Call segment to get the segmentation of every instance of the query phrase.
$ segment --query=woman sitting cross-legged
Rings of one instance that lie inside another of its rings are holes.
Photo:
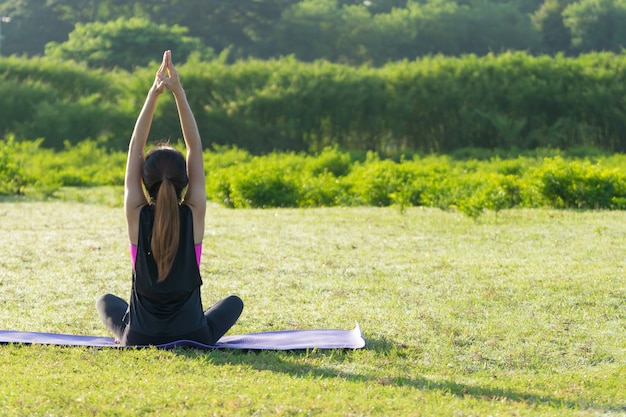
[[[165,51],[163,60],[137,120],[130,142],[126,172],[124,201],[133,270],[132,290],[129,304],[115,295],[107,294],[98,299],[96,305],[100,318],[121,345],[157,345],[179,340],[190,340],[213,346],[237,321],[243,309],[243,301],[237,296],[227,297],[203,312],[200,291],[202,281],[199,270],[205,223],[206,197],[202,147],[198,128],[177,71],[172,63],[170,51]],[[186,148],[186,158],[178,151],[168,146],[158,146],[143,156],[158,97],[166,90],[173,94],[177,107]],[[150,195],[148,202],[141,183]]]

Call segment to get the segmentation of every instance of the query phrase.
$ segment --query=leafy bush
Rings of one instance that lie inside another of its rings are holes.
[[[352,161],[349,154],[340,152],[337,147],[328,147],[314,157],[308,158],[307,169],[312,175],[317,176],[327,174],[331,174],[335,177],[345,176],[349,173],[352,167]]]
[[[416,157],[411,160],[391,161],[370,152],[363,162],[353,162],[343,175],[315,169],[329,157],[323,153],[316,157],[291,154],[274,154],[209,172],[208,193],[210,198],[233,207],[311,206],[354,205],[397,206],[401,208],[421,205],[446,209],[457,209],[475,218],[486,210],[497,211],[518,207],[595,208],[626,208],[626,178],[622,173],[626,167],[626,157],[613,156],[609,158],[599,157],[595,163],[581,159],[519,157],[514,159],[493,158],[487,161],[470,160],[458,161],[445,156]],[[334,150],[335,158],[346,160],[347,154]]]
[[[607,208],[612,208],[623,205],[624,198],[626,198],[626,174],[622,171],[615,168],[607,169],[586,160],[564,161],[561,157],[545,161],[537,170],[537,176],[540,182],[540,191],[547,201],[551,202],[553,206],[560,208],[590,208],[594,209]]]
[[[51,149],[41,148],[41,140],[17,142],[12,136],[0,142],[0,165],[1,169],[0,184],[14,184],[12,186],[0,188],[7,190],[2,194],[18,194],[23,192],[25,188],[31,187],[43,195],[50,196],[62,186],[79,186],[84,187],[97,186],[122,185],[124,181],[126,155],[121,152],[110,152],[94,141],[84,141],[75,147],[66,142],[64,150],[58,152]]]
[[[501,158],[459,160],[435,154],[396,161],[382,158],[372,151],[361,161],[353,160],[349,153],[331,147],[314,156],[301,153],[274,153],[257,157],[238,148],[217,147],[204,153],[208,199],[235,208],[262,207],[288,207],[371,206],[395,206],[401,209],[412,206],[424,206],[458,210],[474,218],[486,211],[498,211],[519,207],[550,207],[566,209],[626,209],[626,155],[620,154],[587,158],[573,158],[565,156]],[[64,150],[56,151],[40,147],[41,141],[18,142],[12,136],[0,142],[0,194],[17,194],[33,189],[44,195],[52,196],[62,187],[122,186],[126,154],[120,151],[110,151],[97,141],[86,141],[72,147],[67,141]],[[174,146],[185,146],[179,142]]]
[[[345,206],[354,205],[349,192],[349,185],[331,173],[326,172],[316,175],[313,174],[309,175],[304,174],[300,179],[299,184],[299,190],[297,202],[297,206],[302,207],[322,207]]]
[[[373,153],[369,153],[364,163],[357,163],[346,180],[352,185],[352,190],[362,204],[377,206],[388,206],[396,202],[400,202],[405,205],[408,202],[419,202],[419,190],[414,191],[416,195],[411,195],[413,190],[411,188],[413,181],[417,176],[416,167],[405,163],[398,164],[390,160],[381,160],[377,154]]]
[[[8,195],[21,194],[26,184],[24,169],[17,157],[20,146],[12,136],[8,138],[0,141],[0,195]]]
[[[216,196],[218,200],[231,207],[295,207],[298,199],[298,187],[295,173],[304,163],[304,157],[292,154],[282,155],[274,154],[263,157],[255,157],[245,164],[232,164],[219,171],[210,172],[207,181],[208,194]]]

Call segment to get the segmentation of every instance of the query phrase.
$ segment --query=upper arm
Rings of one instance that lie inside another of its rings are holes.
[[[148,136],[157,99],[160,93],[158,90],[151,89],[136,122],[130,141],[126,168],[125,179],[124,205],[130,242],[136,245],[138,238],[139,215],[141,209],[147,202],[142,186],[141,180],[144,160],[144,149]]]
[[[187,163],[188,187],[185,196],[185,202],[192,207],[199,207],[206,205],[206,199],[205,176],[202,152],[201,148],[187,149]]]
[[[130,243],[137,244],[138,238],[138,234],[139,216],[141,209],[147,202],[141,183],[141,175],[143,164],[143,149],[135,149],[132,145],[129,149],[126,171],[125,181],[124,202],[124,206],[127,224],[127,229]]]
[[[204,233],[204,225],[206,209],[206,199],[205,176],[202,153],[201,148],[187,149],[187,156],[188,186],[185,196],[184,201],[192,210],[194,222],[194,243],[201,243]]]
[[[206,209],[206,200],[205,177],[202,144],[198,127],[184,92],[181,88],[175,95],[183,135],[186,146],[187,160],[188,187],[185,196],[184,201],[192,210],[194,221],[194,239],[195,243],[201,243],[204,232],[204,220]]]

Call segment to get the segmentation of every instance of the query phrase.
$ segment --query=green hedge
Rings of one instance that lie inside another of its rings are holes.
[[[228,66],[220,61],[200,62],[196,57],[179,66],[192,107],[195,112],[205,145],[213,144],[235,146],[259,154],[276,150],[318,152],[328,146],[361,151],[374,150],[383,155],[393,155],[403,151],[448,153],[467,148],[533,149],[539,147],[566,149],[579,146],[592,146],[610,151],[626,152],[626,102],[626,54],[597,53],[575,57],[532,57],[522,52],[481,57],[467,56],[461,58],[431,57],[412,62],[390,63],[380,68],[354,67],[324,62],[302,63],[290,58],[271,61],[240,61]],[[77,64],[12,57],[0,60],[0,136],[15,135],[19,140],[45,138],[42,146],[63,149],[65,141],[75,144],[87,138],[96,139],[114,149],[125,149],[135,120],[158,64],[129,73],[121,70],[106,73],[90,70]],[[164,97],[157,109],[152,134],[155,139],[178,139],[181,134],[172,97]]]
[[[474,218],[486,210],[498,211],[518,207],[548,207],[570,209],[626,209],[626,154],[588,158],[573,158],[550,150],[541,155],[508,158],[492,157],[485,160],[472,159],[460,160],[441,155],[415,156],[398,160],[382,159],[372,151],[361,159],[333,148],[327,148],[315,155],[300,153],[273,153],[263,156],[256,156],[242,149],[221,147],[204,153],[208,199],[233,208],[360,206],[395,206],[402,209],[411,206],[423,206],[459,210]],[[0,194],[13,195],[32,191],[52,197],[63,186],[122,186],[126,156],[122,151],[106,151],[94,141],[89,141],[57,151],[41,148],[40,142],[19,142],[9,138],[0,142]]]
[[[525,157],[503,160],[496,157],[486,161],[470,160],[460,161],[444,156],[415,157],[409,160],[394,161],[380,158],[374,153],[369,153],[365,160],[346,163],[350,155],[328,148],[317,157],[298,154],[278,154],[241,160],[229,166],[213,170],[208,174],[207,187],[210,198],[234,207],[273,207],[277,206],[308,207],[344,205],[395,206],[427,206],[445,209],[456,208],[470,215],[477,215],[484,209],[497,210],[517,207],[598,208],[623,208],[626,192],[625,179],[626,157],[620,155],[594,160],[564,158],[558,155],[544,158]],[[332,167],[340,166],[340,170],[318,169],[325,163]]]
[[[128,126],[132,126],[136,117],[131,114],[136,109],[124,108],[126,76],[119,79],[111,74],[89,69],[81,65],[41,58],[29,59],[14,57],[0,59],[0,137],[12,135],[19,139],[35,140],[42,137],[44,146],[62,150],[66,141],[74,144],[87,139],[99,139],[112,144],[121,142],[119,135],[128,136]]]

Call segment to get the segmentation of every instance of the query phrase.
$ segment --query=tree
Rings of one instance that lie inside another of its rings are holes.
[[[490,0],[489,3],[496,5],[500,5],[505,4],[511,6],[515,8],[524,14],[531,14],[541,7],[543,0]],[[457,3],[465,5],[472,5],[476,3],[476,0],[456,0]]]
[[[406,7],[409,0],[338,0],[338,2],[341,7],[346,6],[365,6],[372,14],[387,13],[391,12],[394,9],[401,9]]]
[[[620,52],[626,45],[626,0],[582,0],[566,7],[563,13],[564,24],[572,33],[572,45],[578,52],[597,51],[605,51]]]
[[[275,33],[276,47],[279,54],[284,55],[294,54],[300,60],[309,61],[320,59],[334,60],[338,54],[336,44],[343,23],[340,16],[340,10],[337,0],[304,0],[293,5],[285,11]]]
[[[482,55],[491,52],[497,53],[509,50],[531,50],[537,47],[538,40],[529,15],[520,11],[519,6],[511,2],[494,3],[487,0],[473,0],[471,5],[458,8],[450,19],[446,31],[456,38],[458,44],[456,54],[474,53]],[[445,37],[445,32],[440,35]]]
[[[0,15],[10,17],[10,22],[5,22],[2,27],[2,55],[23,54],[31,56],[43,54],[45,42],[65,40],[72,26],[62,20],[58,14],[47,7],[46,0],[11,0],[0,3]]]
[[[570,31],[564,24],[562,13],[567,6],[572,3],[572,0],[545,0],[541,7],[532,15],[531,19],[534,26],[540,33],[542,51],[553,54],[560,52],[566,52],[570,50],[572,41]]]
[[[156,6],[151,9],[151,20],[160,23],[176,23],[189,27],[189,35],[202,39],[203,43],[218,52],[227,48],[231,49],[231,58],[237,58],[251,56],[266,58],[274,55],[274,50],[272,33],[282,14],[289,6],[298,2],[298,0],[171,0],[160,6]]]
[[[384,38],[385,50],[392,51],[391,59],[413,58],[430,54],[456,55],[473,53],[479,55],[506,50],[527,50],[536,46],[535,32],[531,26],[529,17],[521,12],[516,6],[508,3],[494,3],[478,0],[462,4],[449,0],[432,0],[423,4],[412,2],[408,4],[406,9],[397,9],[388,15],[376,15],[375,19],[381,23],[387,23],[387,27],[379,27],[379,36]]]
[[[196,52],[209,56],[211,52],[203,46],[199,39],[186,36],[187,28],[176,26],[158,25],[145,19],[137,18],[120,18],[107,23],[97,22],[85,24],[77,24],[74,31],[70,33],[68,41],[63,43],[52,42],[46,45],[45,51],[47,56],[85,62],[92,67],[120,68],[131,69],[136,66],[144,66],[156,59],[167,49],[174,50],[179,62],[186,60],[191,53]]]
[[[105,21],[116,20],[117,18],[130,16],[137,17],[149,17],[151,12],[154,8],[169,2],[161,0],[46,0],[47,7],[59,15],[65,21],[73,25],[80,23],[86,23],[98,21],[104,22]]]

